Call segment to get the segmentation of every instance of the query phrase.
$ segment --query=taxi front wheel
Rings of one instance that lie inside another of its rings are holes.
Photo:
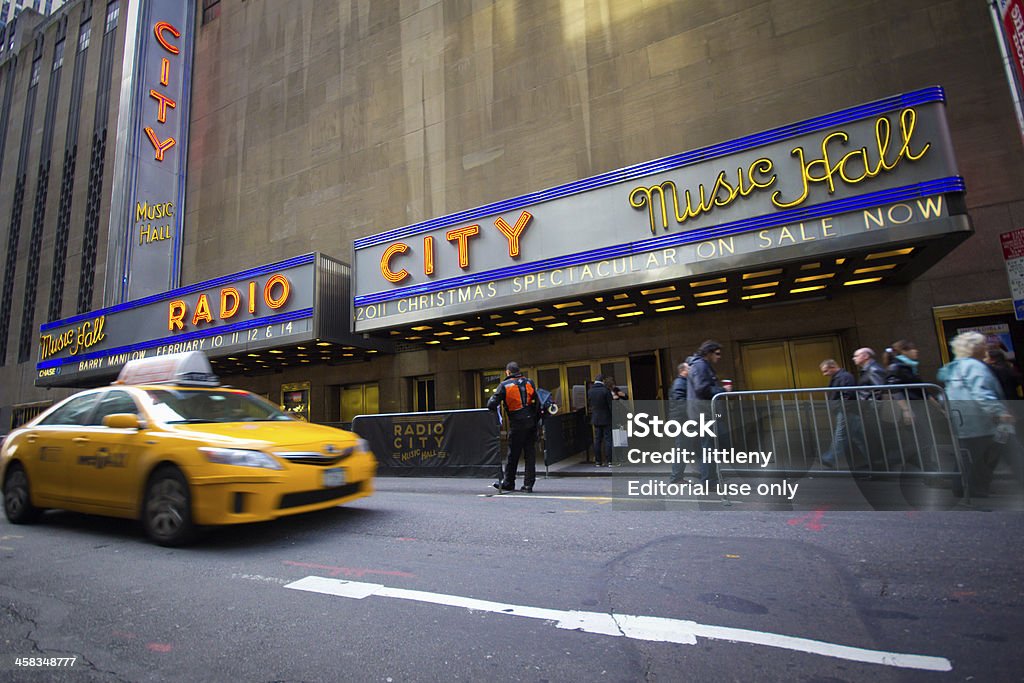
[[[32,505],[31,500],[28,476],[21,464],[12,464],[6,478],[3,488],[5,514],[10,523],[19,524],[34,522],[40,515],[42,510]]]
[[[190,491],[184,476],[177,468],[164,466],[153,472],[147,487],[143,508],[142,520],[147,535],[156,543],[163,546],[179,546],[188,542],[194,537],[195,527],[192,520]]]

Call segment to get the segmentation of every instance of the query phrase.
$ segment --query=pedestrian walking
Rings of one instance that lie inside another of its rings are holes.
[[[975,330],[956,335],[951,344],[955,359],[939,370],[939,379],[945,383],[947,397],[953,410],[959,413],[958,435],[960,443],[970,454],[966,472],[971,494],[981,497],[988,496],[993,472],[998,462],[1000,451],[995,435],[1010,435],[1014,419],[1000,399],[1001,390],[997,379],[982,361],[986,352],[986,337]],[[963,495],[962,481],[956,478],[953,487],[954,494]]]
[[[699,420],[702,413],[706,416],[710,416],[711,399],[715,395],[726,391],[719,381],[714,366],[722,359],[722,345],[712,340],[707,340],[701,344],[695,355],[689,360],[687,395],[688,416],[692,420]],[[704,458],[700,457],[700,479],[710,488],[719,482],[719,474],[717,464],[704,462]],[[714,437],[702,434],[700,441],[703,456],[704,449],[713,449],[715,445]]]
[[[500,383],[488,401],[487,409],[498,411],[503,403],[508,416],[508,455],[502,480],[493,484],[496,489],[508,491],[515,490],[515,483],[520,456],[523,456],[525,471],[523,485],[520,490],[524,492],[532,492],[536,477],[536,457],[535,448],[540,417],[540,403],[534,383],[523,375],[517,363],[513,361],[506,365],[506,379]]]
[[[677,375],[670,388],[669,397],[669,418],[681,423],[687,419],[687,400],[689,365],[685,360],[677,366]],[[686,463],[682,456],[684,451],[694,451],[694,441],[681,431],[676,437],[676,446],[679,451],[677,455],[677,461],[673,463],[670,483],[683,483],[684,479]]]
[[[836,467],[840,455],[844,456],[851,471],[857,469],[857,463],[866,463],[868,451],[864,434],[863,424],[856,403],[858,394],[851,388],[856,386],[856,380],[850,372],[839,366],[835,359],[826,359],[821,362],[819,367],[823,375],[830,378],[829,388],[851,387],[850,390],[827,392],[827,405],[833,416],[833,436],[830,446],[821,456],[822,465],[830,469]]]
[[[1016,400],[1020,398],[1020,392],[1022,385],[1021,375],[1015,366],[1009,363],[1003,350],[995,346],[988,346],[986,353],[985,362],[996,376],[1002,390],[1002,397],[1006,400]]]
[[[877,360],[874,350],[868,347],[863,347],[854,352],[853,359],[859,370],[858,384],[868,386],[881,386],[886,384],[888,374],[885,369]],[[882,392],[862,390],[858,395],[863,399],[881,398]]]
[[[612,440],[613,420],[612,406],[613,396],[604,375],[599,374],[589,389],[587,395],[594,435],[595,463],[597,467],[610,466],[612,460],[613,444]]]
[[[888,398],[895,402],[895,406],[883,412],[883,419],[897,424],[894,430],[896,445],[904,465],[909,464],[924,468],[924,449],[927,444],[927,432],[922,426],[929,424],[927,397],[924,387],[892,389]],[[912,341],[900,339],[894,342],[886,351],[885,361],[887,374],[886,381],[888,385],[898,385],[919,384],[924,383],[918,371],[918,348]]]

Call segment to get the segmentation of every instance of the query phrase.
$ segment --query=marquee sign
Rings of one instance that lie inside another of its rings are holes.
[[[363,332],[506,307],[618,289],[740,267],[745,264],[778,262],[811,252],[826,254],[879,243],[932,237],[969,228],[966,221],[951,221],[947,195],[963,192],[945,120],[944,91],[935,87],[882,100],[702,149],[639,165],[354,241],[354,330]]]
[[[348,320],[337,321],[347,330],[326,329],[333,317],[320,314],[325,302],[346,296],[345,291],[335,291],[325,284],[340,279],[335,274],[346,266],[319,253],[312,253],[47,324],[40,326],[36,385],[42,386],[70,385],[87,378],[114,375],[127,360],[201,349],[212,357],[283,346],[313,339],[335,338],[347,332]]]
[[[109,259],[111,277],[118,280],[107,283],[112,303],[141,298],[177,286],[180,274],[191,82],[195,3],[176,0],[141,0],[130,4],[127,10],[127,32],[124,71],[125,82],[119,114],[117,148],[126,152],[116,162],[111,208],[110,236],[113,245]]]

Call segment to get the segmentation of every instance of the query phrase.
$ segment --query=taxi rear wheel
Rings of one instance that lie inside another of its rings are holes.
[[[42,511],[31,503],[31,497],[28,476],[21,464],[12,464],[5,480],[3,488],[4,500],[4,508],[7,519],[14,524],[30,523],[38,519]]]
[[[162,467],[152,475],[147,486],[143,507],[142,521],[147,535],[156,543],[163,546],[179,546],[191,540],[195,531],[191,511],[191,496],[187,482],[179,469],[172,467]]]

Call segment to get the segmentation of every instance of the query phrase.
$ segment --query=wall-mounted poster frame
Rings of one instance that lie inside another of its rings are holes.
[[[1000,299],[980,302],[934,307],[933,312],[943,365],[951,360],[950,342],[959,333],[972,330],[981,332],[989,337],[990,343],[997,344],[1006,350],[1007,359],[1019,367],[1021,359],[1015,358],[1018,351],[1024,354],[1024,324],[1016,320],[1012,300],[1008,299]]]
[[[283,384],[281,387],[281,405],[285,411],[294,415],[308,422],[310,418],[310,398],[311,382],[307,381],[297,383]]]

